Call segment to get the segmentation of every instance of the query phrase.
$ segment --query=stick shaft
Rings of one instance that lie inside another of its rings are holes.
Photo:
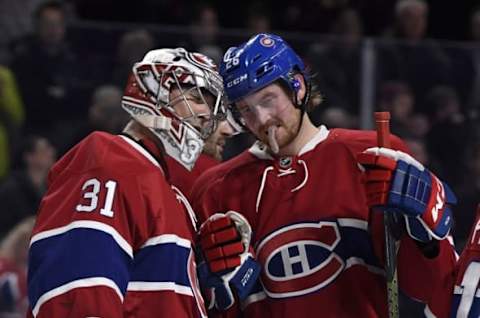
[[[391,227],[393,224],[393,216],[391,211],[384,211],[384,223],[385,245],[385,264],[387,284],[388,313],[390,318],[399,318],[398,295],[398,283],[397,272],[396,255],[397,249],[396,242]],[[389,126],[390,114],[387,112],[375,112],[375,118],[377,134],[377,142],[379,147],[390,148],[390,131]]]

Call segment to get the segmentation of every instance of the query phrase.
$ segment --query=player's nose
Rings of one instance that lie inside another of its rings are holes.
[[[256,118],[257,122],[260,126],[264,126],[271,118],[270,112],[265,108],[261,107],[258,107],[256,110]]]
[[[229,137],[233,135],[234,133],[234,129],[230,123],[226,120],[224,120],[220,122],[218,128],[220,132],[223,136]]]

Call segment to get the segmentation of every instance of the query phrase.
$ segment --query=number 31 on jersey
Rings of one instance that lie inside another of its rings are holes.
[[[83,195],[83,200],[82,204],[78,204],[76,207],[76,212],[92,212],[96,210],[98,205],[98,201],[99,195],[103,194],[101,182],[98,179],[94,178],[86,181],[83,185],[81,190]],[[104,205],[100,210],[100,214],[111,218],[114,216],[114,212],[112,209],[117,183],[116,181],[110,180],[103,185],[106,190]]]

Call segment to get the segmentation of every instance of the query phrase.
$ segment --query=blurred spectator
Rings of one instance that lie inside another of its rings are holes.
[[[329,105],[336,106],[344,108],[353,114],[358,113],[359,105],[360,65],[361,41],[363,34],[363,29],[362,22],[357,12],[351,8],[341,11],[332,27],[331,32],[335,37],[328,38],[324,41],[313,44],[310,49],[308,55],[308,59],[311,63],[321,90],[327,97],[327,101]]]
[[[35,8],[44,0],[2,0],[0,3],[0,34],[3,34],[0,38],[0,64],[8,63],[10,59],[9,47],[12,42],[22,37],[31,32],[32,28],[32,15]]]
[[[216,8],[210,5],[206,5],[202,4],[197,9],[195,17],[192,24],[192,40],[195,46],[198,47],[205,45],[209,45],[216,44],[219,30],[218,18]]]
[[[428,133],[430,129],[430,122],[427,116],[423,114],[417,113],[413,113],[409,118],[408,124],[409,128],[409,132],[410,136],[421,139],[424,139]]]
[[[401,0],[397,2],[395,9],[395,18],[394,33],[395,37],[406,39],[412,42],[420,41],[425,38],[428,24],[428,4],[422,0]]]
[[[460,111],[460,102],[457,93],[452,87],[446,86],[437,86],[427,93],[426,106],[429,111],[432,125],[431,129],[427,136],[427,143],[429,151],[439,162],[447,174],[442,178],[453,185],[457,184],[461,177],[461,173],[465,167],[463,161],[458,158],[464,158],[470,136],[469,129],[465,118]]]
[[[265,12],[268,12],[266,8],[261,5],[255,3],[248,9],[247,24],[247,28],[250,35],[261,33],[267,33],[271,31],[271,23],[270,16]]]
[[[465,59],[471,63],[462,68],[463,74],[470,74],[473,70],[473,75],[466,79],[471,81],[469,85],[463,85],[468,91],[468,112],[472,117],[480,119],[480,45],[480,6],[473,11],[471,16],[470,25],[471,39],[476,45],[468,49],[468,59]]]
[[[152,34],[145,30],[137,29],[125,33],[122,37],[118,45],[116,61],[112,74],[112,82],[119,87],[125,87],[125,82],[131,72],[132,67],[135,62],[142,60],[145,54],[155,46],[155,40]]]
[[[449,58],[436,42],[426,39],[428,20],[428,4],[422,0],[401,0],[396,3],[395,10],[395,14],[394,29],[391,33],[396,41],[386,40],[378,42],[378,50],[377,77],[379,81],[397,80],[406,82],[412,88],[414,95],[418,100],[422,100],[425,93],[435,85],[444,84],[449,84],[451,80],[450,72],[452,71],[452,65]],[[416,109],[423,112],[423,109]]]
[[[358,127],[357,123],[355,118],[345,110],[341,108],[337,107],[330,107],[323,110],[322,114],[319,121],[316,125],[321,125],[321,124],[325,125],[329,128],[341,128],[354,129]]]
[[[25,217],[31,215],[35,215],[42,196],[46,188],[47,175],[56,158],[55,150],[47,139],[39,136],[30,136],[25,139],[20,155],[23,165],[20,169],[13,171],[5,181],[0,186],[0,217],[0,236],[2,236],[19,221]]]
[[[357,11],[351,8],[349,8],[340,12],[337,18],[334,22],[332,26],[331,33],[338,36],[341,40],[343,44],[344,42],[348,48],[348,46],[356,47],[363,36],[363,25],[362,20],[360,16]]]
[[[430,166],[430,159],[427,150],[425,142],[423,140],[414,138],[413,138],[408,137],[403,139],[411,152],[412,156],[416,159],[423,165],[436,172],[435,169]]]
[[[81,140],[93,131],[104,131],[113,134],[117,134],[121,132],[125,126],[128,120],[128,116],[126,112],[121,109],[121,105],[122,91],[114,85],[104,85],[99,87],[94,91],[88,113],[88,120],[80,122],[76,130],[72,132],[72,136],[65,136],[60,149],[59,147],[59,154],[62,155]]]
[[[14,77],[10,70],[0,65],[0,180],[5,177],[9,170],[11,158],[10,157],[16,143],[20,128],[21,128],[23,123],[25,114],[21,97],[20,97]]]
[[[456,212],[455,217],[456,224],[455,225],[454,235],[457,241],[456,245],[462,248],[474,221],[475,213],[477,205],[480,204],[480,141],[478,140],[469,147],[466,153],[466,160],[467,168],[462,175],[462,183],[456,188],[459,202],[454,211]]]
[[[379,109],[391,112],[391,132],[398,135],[401,137],[410,136],[410,119],[414,108],[415,98],[407,83],[391,81],[381,85],[379,94],[378,103]]]
[[[194,10],[193,21],[191,25],[191,41],[193,45],[192,50],[205,54],[213,59],[216,63],[220,62],[223,55],[223,51],[218,44],[218,38],[219,28],[218,15],[215,7],[207,4],[199,4],[196,10]]]
[[[25,127],[29,132],[50,134],[52,138],[59,134],[55,131],[56,125],[60,121],[78,117],[83,115],[82,95],[78,89],[80,84],[79,71],[79,65],[74,54],[69,48],[65,38],[66,29],[65,22],[65,16],[62,5],[58,2],[48,1],[41,5],[37,10],[34,17],[35,27],[35,33],[22,41],[15,47],[12,68],[17,78],[21,93],[25,103],[26,115]]]
[[[274,25],[283,30],[287,30],[295,32],[304,31],[323,33],[328,32],[333,22],[337,17],[339,12],[348,7],[349,1],[347,0],[315,0],[293,1],[280,0],[274,2],[274,12],[280,13],[273,17],[275,21]]]
[[[22,220],[11,229],[6,236],[0,243],[0,318],[22,318],[26,316],[26,312],[28,308],[27,289],[27,267],[28,251],[30,238],[35,221],[35,217],[31,216]]]

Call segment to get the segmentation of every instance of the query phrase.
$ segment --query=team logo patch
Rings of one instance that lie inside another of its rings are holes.
[[[262,275],[262,283],[268,296],[274,298],[285,298],[307,294],[323,288],[335,280],[345,267],[343,259],[333,251],[341,239],[338,224],[334,222],[320,222],[318,223],[303,223],[291,225],[280,229],[269,235],[261,241],[257,249],[257,258],[263,266]]]
[[[188,53],[187,58],[196,65],[204,68],[213,69],[217,70],[217,67],[214,61],[208,57],[202,54],[198,53]]]
[[[292,163],[292,158],[287,156],[288,157],[284,157],[280,158],[279,162],[279,166],[284,169],[290,167]]]
[[[264,37],[260,40],[260,44],[265,47],[272,47],[275,43],[275,42],[272,38],[268,37]]]

